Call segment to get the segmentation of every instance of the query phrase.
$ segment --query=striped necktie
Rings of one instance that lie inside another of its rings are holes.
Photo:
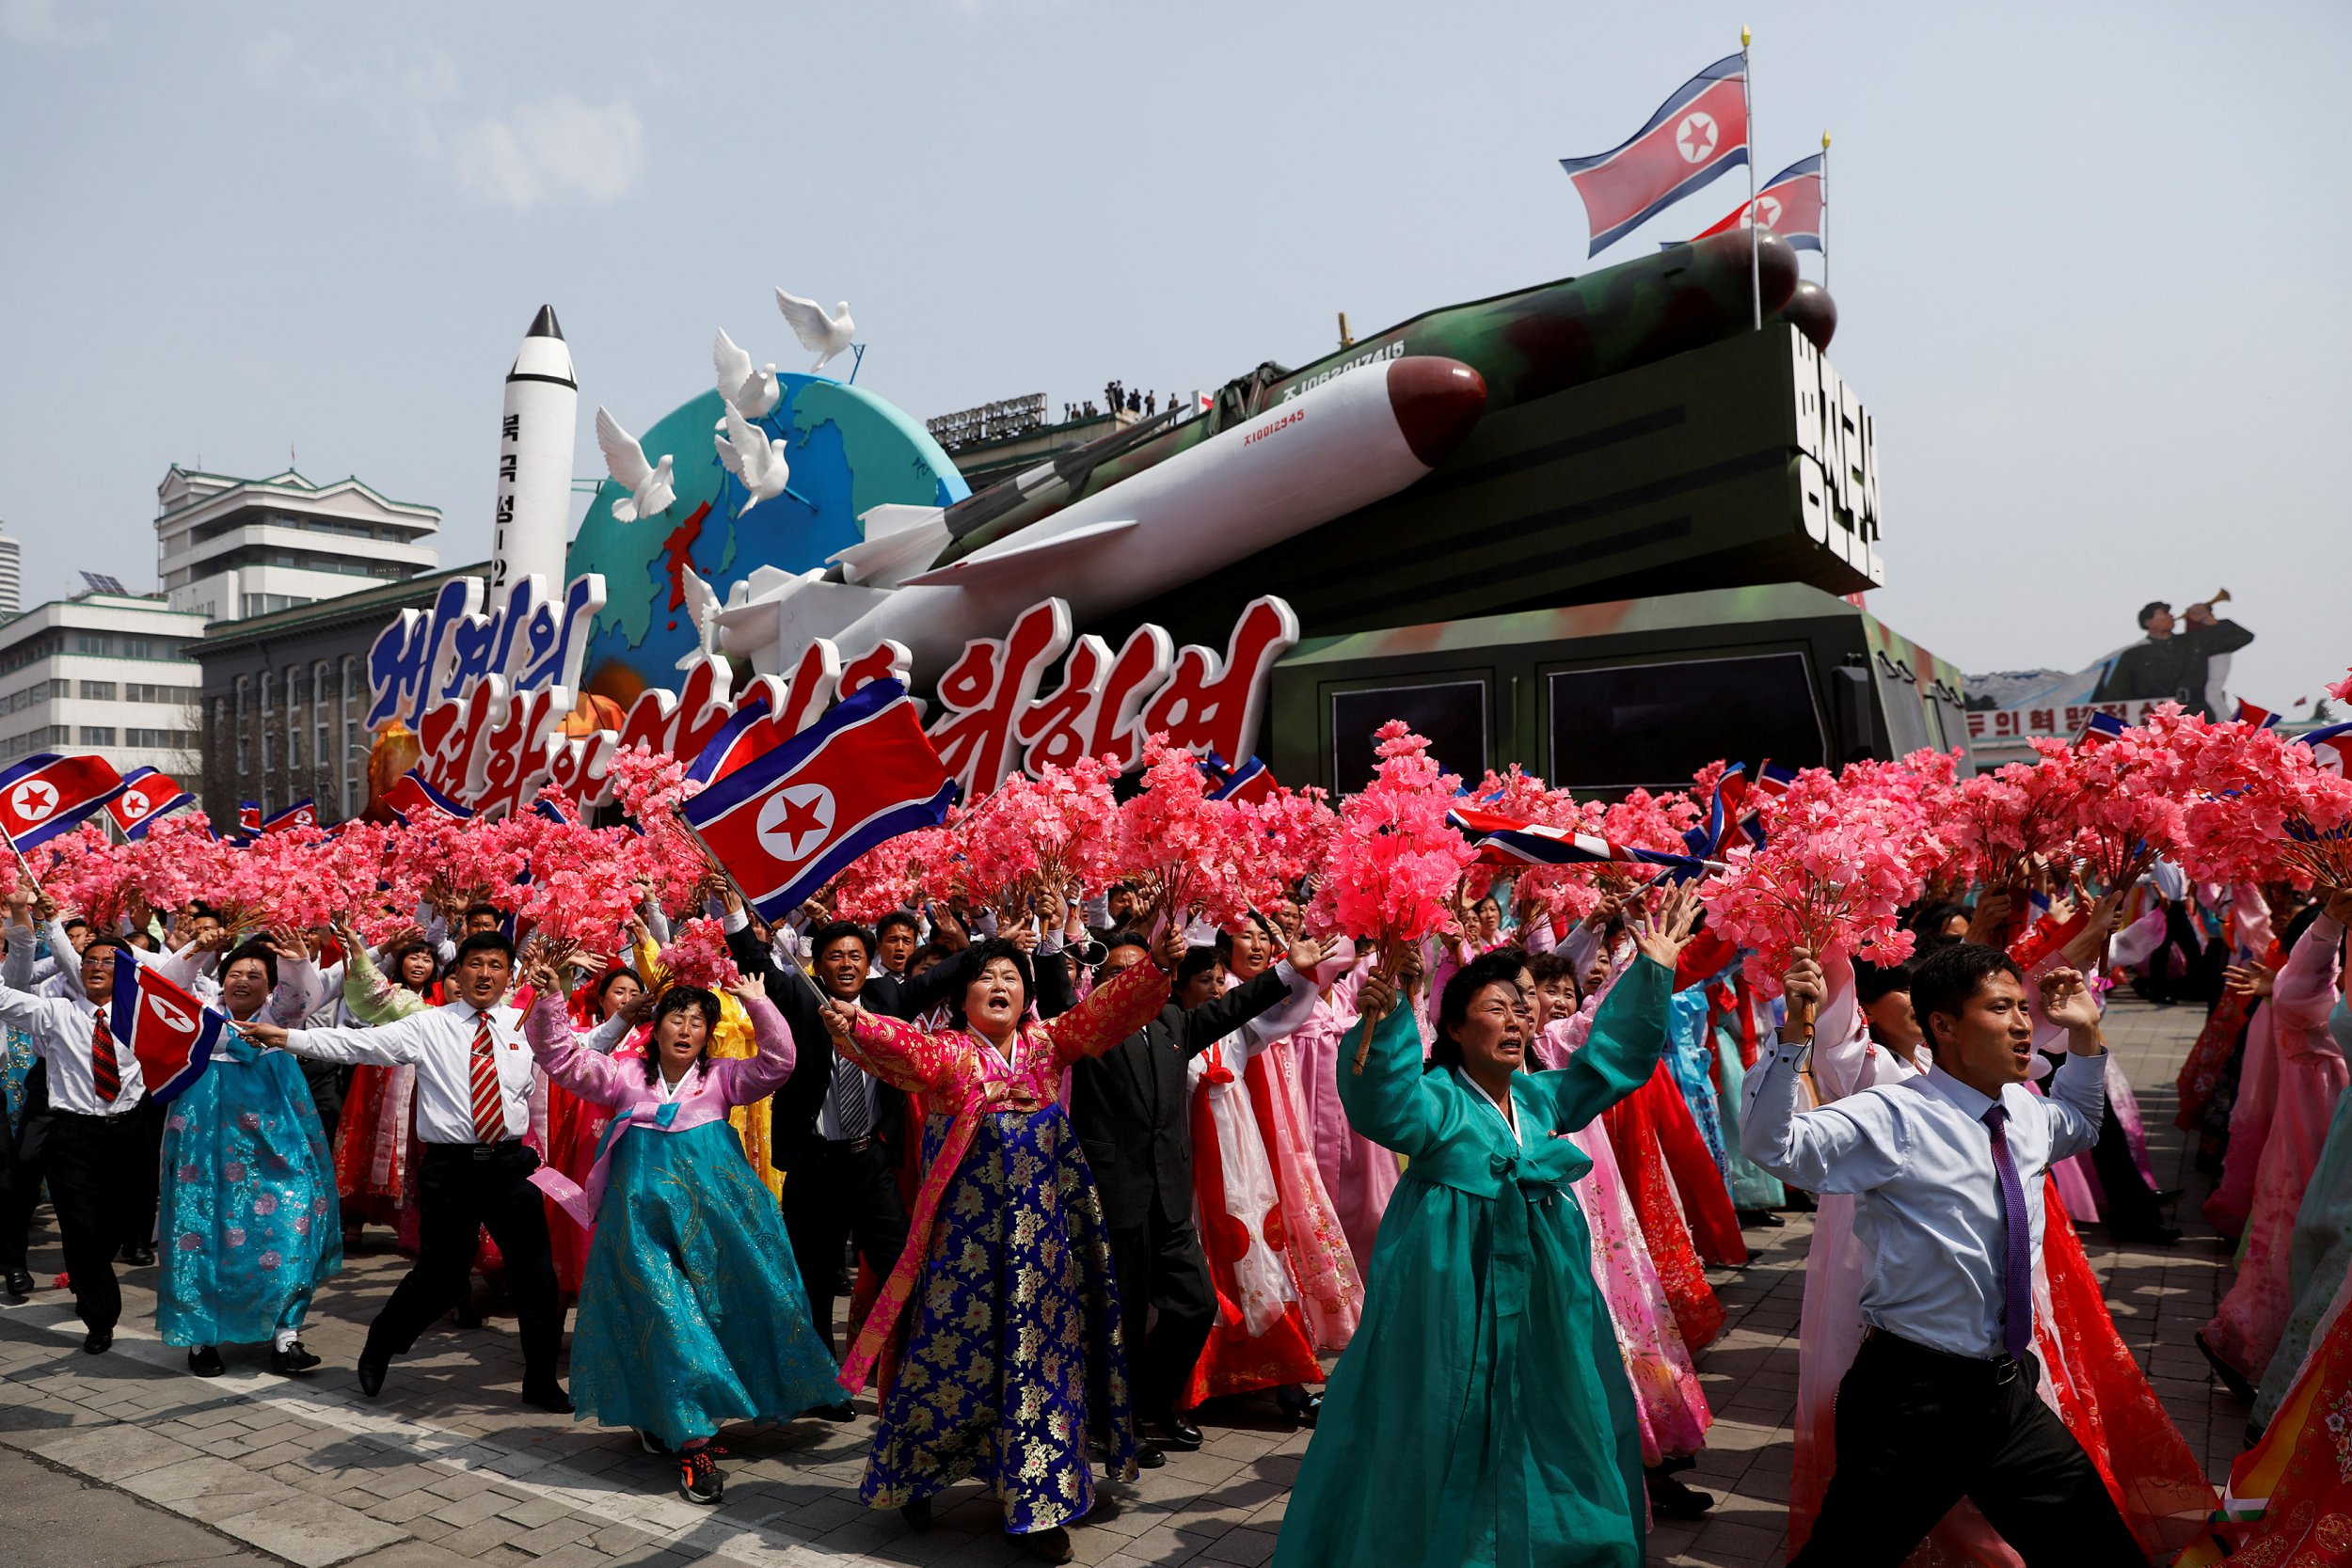
[[[92,1078],[95,1092],[101,1103],[113,1103],[119,1097],[121,1086],[119,1065],[114,1042],[103,1010],[93,1015]]]
[[[496,1045],[487,1013],[478,1012],[470,1060],[471,1111],[478,1142],[488,1145],[501,1142],[507,1134],[502,1088],[496,1063]]]

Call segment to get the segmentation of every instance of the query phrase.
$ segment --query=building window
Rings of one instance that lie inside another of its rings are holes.
[[[274,717],[276,709],[276,674],[272,672],[265,672],[261,674],[259,681],[261,717],[265,721]]]
[[[117,697],[117,683],[110,681],[82,680],[80,684],[80,695],[84,700],[103,701],[114,701]]]
[[[0,759],[13,759],[55,746],[69,745],[72,740],[72,727],[63,725],[51,725],[0,742]]]
[[[79,653],[103,656],[112,653],[110,637],[104,632],[82,631],[75,634],[74,650]]]
[[[249,708],[250,676],[239,675],[235,682],[235,734],[236,769],[241,778],[249,775],[248,736],[246,721]]]
[[[126,635],[123,641],[123,656],[130,658],[151,659],[170,657],[176,650],[170,641]]]
[[[201,738],[198,732],[163,729],[128,728],[123,731],[123,744],[128,747],[164,751],[194,751],[199,746]]]
[[[294,727],[289,730],[287,740],[288,750],[288,767],[297,772],[303,768],[302,756],[303,752],[301,728]]]
[[[302,706],[309,701],[309,670],[299,666],[288,667],[285,676],[288,706],[292,708]]]
[[[83,726],[80,731],[81,744],[109,746],[116,744],[116,729],[112,726]]]
[[[233,728],[230,700],[225,697],[216,697],[212,703],[213,712],[212,739],[215,755],[226,755],[232,747]]]
[[[149,683],[130,682],[122,685],[122,700],[128,702],[166,705],[172,704],[196,704],[200,695],[198,688]]]

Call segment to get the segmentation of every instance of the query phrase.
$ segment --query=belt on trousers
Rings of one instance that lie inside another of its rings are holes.
[[[510,1138],[495,1143],[429,1143],[424,1146],[428,1152],[437,1150],[448,1151],[450,1157],[486,1161],[522,1146],[520,1138]]]
[[[863,1153],[874,1146],[877,1140],[876,1135],[870,1132],[852,1139],[823,1139],[824,1147],[828,1151],[853,1154]]]
[[[2004,1354],[1990,1358],[1963,1355],[1918,1343],[1873,1324],[1866,1329],[1865,1342],[1881,1346],[1880,1354],[1898,1354],[1901,1358],[1954,1375],[1980,1378],[2001,1386],[2022,1376],[2038,1376],[2038,1370],[2031,1368],[2031,1354],[2023,1361]]]

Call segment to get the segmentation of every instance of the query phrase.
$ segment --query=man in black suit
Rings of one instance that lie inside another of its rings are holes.
[[[1101,1194],[1126,1328],[1135,1409],[1158,1433],[1160,1446],[1190,1450],[1201,1447],[1201,1433],[1174,1407],[1217,1319],[1216,1298],[1195,1224],[1187,1070],[1189,1060],[1275,1006],[1313,986],[1312,970],[1323,955],[1315,942],[1294,943],[1286,960],[1244,985],[1220,992],[1223,977],[1216,948],[1196,946],[1180,966],[1171,1000],[1150,1024],[1101,1056],[1082,1059],[1073,1067],[1070,1113]],[[1112,937],[1103,967],[1104,980],[1150,956],[1146,938],[1129,931]]]

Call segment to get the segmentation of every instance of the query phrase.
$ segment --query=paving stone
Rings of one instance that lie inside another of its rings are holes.
[[[270,1504],[255,1512],[212,1521],[219,1530],[306,1568],[325,1568],[403,1540],[409,1531],[318,1498],[297,1497]]]

